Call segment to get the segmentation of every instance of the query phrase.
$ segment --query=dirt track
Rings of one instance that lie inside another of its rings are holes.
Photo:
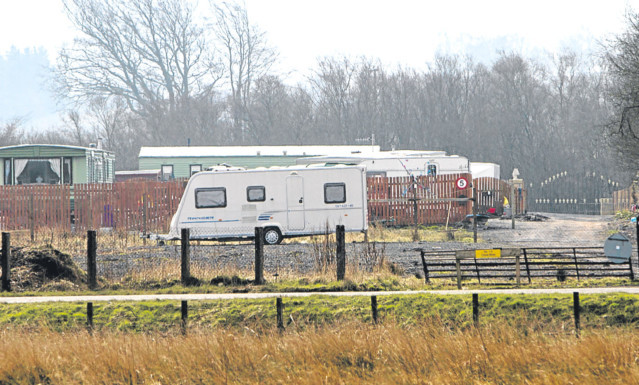
[[[527,221],[516,218],[514,231],[512,227],[512,220],[490,219],[485,228],[478,232],[480,238],[488,243],[497,245],[540,246],[598,246],[602,247],[605,240],[608,236],[608,231],[611,227],[612,216],[604,216],[540,213],[549,218],[545,221]]]

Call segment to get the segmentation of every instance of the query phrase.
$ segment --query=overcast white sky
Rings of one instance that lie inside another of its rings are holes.
[[[399,0],[246,0],[250,19],[267,33],[270,43],[280,51],[282,70],[307,73],[318,57],[337,56],[380,58],[384,64],[421,68],[432,59],[436,52],[461,53],[469,46],[480,44],[484,40],[494,40],[507,37],[512,47],[522,52],[541,51],[557,52],[560,48],[576,38],[602,38],[608,34],[620,32],[623,26],[623,14],[627,5],[639,11],[639,0],[608,0],[604,1],[552,0],[520,1],[516,0],[453,0],[447,1]],[[0,0],[0,53],[4,53],[12,46],[22,49],[41,46],[47,49],[52,60],[62,45],[71,43],[75,32],[63,13],[61,0]],[[208,4],[208,0],[199,0],[200,5]]]

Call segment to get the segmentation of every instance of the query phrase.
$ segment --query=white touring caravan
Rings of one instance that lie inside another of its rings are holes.
[[[469,160],[465,157],[457,155],[448,155],[443,151],[419,151],[404,150],[400,151],[384,151],[366,154],[353,154],[346,156],[321,156],[296,159],[296,164],[356,164],[366,166],[368,176],[384,176],[391,177],[412,176],[452,174],[469,172]]]
[[[171,222],[168,239],[178,239],[182,228],[189,228],[191,239],[233,239],[254,237],[256,227],[264,227],[264,243],[276,244],[286,237],[320,234],[334,230],[336,225],[344,225],[346,231],[366,231],[367,225],[366,170],[361,166],[346,166],[322,167],[315,165],[250,169],[236,168],[218,168],[194,174],[189,180],[178,208]]]

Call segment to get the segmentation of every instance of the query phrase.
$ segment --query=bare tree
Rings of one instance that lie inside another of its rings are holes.
[[[64,0],[65,9],[69,18],[83,36],[76,39],[72,47],[61,51],[58,62],[57,71],[61,93],[78,102],[89,102],[95,98],[117,97],[125,102],[130,111],[146,119],[154,137],[160,137],[164,114],[175,113],[192,98],[210,92],[220,76],[215,71],[217,67],[211,65],[212,56],[208,48],[203,29],[197,22],[190,3],[179,0]]]
[[[19,144],[22,136],[22,131],[20,127],[23,123],[22,118],[14,118],[14,119],[4,124],[4,126],[0,127],[0,143],[4,146]]]
[[[622,154],[627,166],[636,168],[636,163],[639,158],[639,49],[639,14],[629,9],[625,13],[626,27],[624,32],[610,39],[604,46],[604,50],[601,56],[606,67],[609,78],[607,85],[607,98],[610,104],[610,115],[607,125],[612,145]]]
[[[86,146],[88,141],[88,133],[87,129],[83,125],[83,119],[81,114],[76,110],[69,110],[62,118],[65,127],[61,130],[64,136],[68,138],[67,140],[71,143],[75,145],[82,146]]]
[[[251,103],[251,95],[256,80],[267,74],[270,69],[277,59],[278,53],[268,45],[265,34],[255,26],[251,24],[245,6],[224,2],[220,4],[212,4],[215,15],[214,31],[220,44],[225,63],[225,69],[231,89],[231,110],[234,127],[244,141],[247,129],[251,128],[249,124],[250,116],[248,110]]]
[[[309,79],[314,91],[314,98],[318,117],[322,119],[320,129],[328,131],[332,131],[334,140],[338,143],[352,143],[356,137],[350,130],[353,109],[352,105],[353,101],[352,94],[355,80],[358,70],[357,64],[344,57],[340,59],[325,58],[318,61],[318,68],[313,76]]]

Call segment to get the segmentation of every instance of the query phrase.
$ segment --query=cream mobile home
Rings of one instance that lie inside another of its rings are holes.
[[[404,150],[400,151],[385,151],[369,154],[353,154],[346,156],[323,156],[300,158],[295,162],[299,164],[354,164],[366,166],[368,176],[383,176],[392,177],[453,174],[469,172],[469,160],[465,157],[457,155],[448,155],[443,151],[417,151]]]

